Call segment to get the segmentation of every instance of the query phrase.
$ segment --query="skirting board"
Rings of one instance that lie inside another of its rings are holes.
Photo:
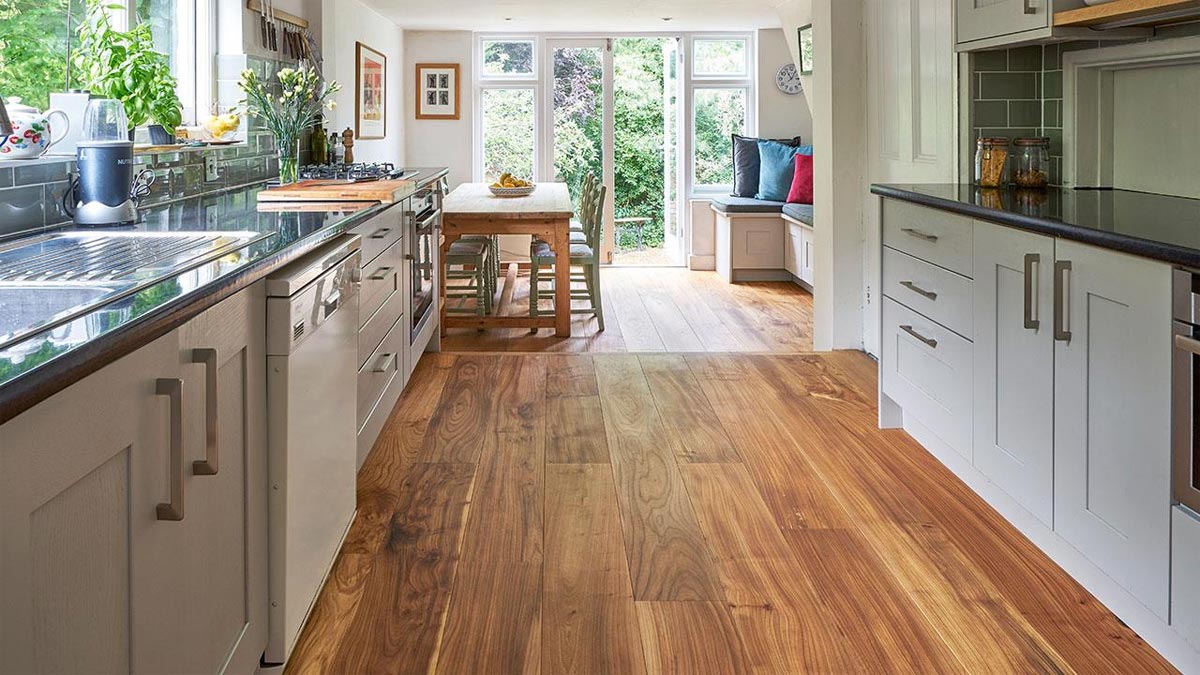
[[[693,271],[716,271],[716,256],[711,254],[709,255],[688,255],[688,268]]]
[[[734,269],[732,272],[732,283],[745,282],[782,281],[791,281],[795,278],[787,270],[781,269]]]
[[[1060,567],[1079,583],[1151,646],[1183,673],[1200,673],[1200,653],[1166,623],[1082,554],[1020,505],[929,429],[905,412],[903,428],[911,436]]]

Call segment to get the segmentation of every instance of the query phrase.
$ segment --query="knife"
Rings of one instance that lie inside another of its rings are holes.
[[[266,0],[260,0],[260,4],[259,8],[260,12],[260,26],[262,45],[265,48],[269,48],[269,42],[268,29],[266,15]]]
[[[273,0],[263,0],[268,2],[269,25],[270,37],[270,49],[273,51],[278,51],[279,47],[278,46],[276,22]]]

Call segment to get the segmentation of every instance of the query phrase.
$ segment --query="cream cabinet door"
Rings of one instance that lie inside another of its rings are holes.
[[[784,243],[784,268],[795,277],[799,278],[801,273],[801,257],[803,253],[803,244],[799,227],[789,222],[785,221],[785,226],[787,230]]]
[[[815,251],[814,243],[815,239],[813,230],[806,228],[800,228],[801,235],[800,240],[801,250],[798,256],[799,273],[797,275],[801,280],[811,285],[814,283],[814,267]]]
[[[975,467],[1048,526],[1053,526],[1054,397],[1053,286],[1051,278],[1056,244],[1052,238],[987,223],[976,223],[974,230],[974,426],[973,439]]]
[[[144,643],[132,619],[139,594],[135,588],[143,576],[165,573],[154,560],[138,554],[137,536],[148,528],[173,525],[156,521],[156,504],[169,500],[170,403],[156,384],[178,382],[177,334],[171,333],[76,383],[0,427],[0,599],[0,673],[123,673],[136,670]]]
[[[1168,615],[1171,484],[1170,384],[1171,380],[1171,266],[1059,239],[1056,243],[1055,286],[1063,318],[1055,324],[1054,446],[1055,450],[1055,530],[1163,619]]]
[[[267,462],[265,428],[265,300],[261,283],[228,299],[180,327],[176,362],[182,376],[183,518],[177,521],[149,519],[135,534],[138,558],[146,567],[135,583],[136,670],[143,672],[250,673],[257,667],[267,640]]]
[[[1050,25],[1050,0],[957,0],[957,42],[962,43],[1046,27]]]

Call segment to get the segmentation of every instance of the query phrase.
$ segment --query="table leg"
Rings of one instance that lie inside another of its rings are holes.
[[[564,220],[555,224],[555,230],[556,234],[554,247],[555,255],[555,319],[556,337],[571,337],[570,265],[570,251],[569,220]]]
[[[446,278],[446,266],[445,262],[451,244],[459,239],[461,235],[457,234],[443,233],[443,241],[440,247],[441,254],[438,261],[439,266],[442,268],[439,272],[438,294],[439,300],[439,328],[441,336],[445,336],[447,332]]]

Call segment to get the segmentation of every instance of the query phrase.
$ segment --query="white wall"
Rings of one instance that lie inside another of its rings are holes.
[[[786,45],[798,69],[800,65],[798,42],[798,31],[799,27],[811,24],[813,17],[813,0],[787,0],[777,6],[777,12],[780,18],[783,33],[786,37]],[[813,79],[811,75],[801,76],[805,90],[806,102],[809,106],[811,111],[814,101],[813,96]]]
[[[789,138],[800,134],[807,143],[812,140],[812,117],[806,97],[807,93],[788,95],[779,90],[775,83],[779,68],[788,63],[794,63],[785,32],[781,29],[762,29],[757,32],[758,54],[757,72],[758,76],[758,94],[757,115],[759,136],[767,138]]]
[[[411,79],[405,80],[409,84],[403,94],[404,114],[408,127],[405,149],[405,164],[412,166],[449,166],[449,180],[451,188],[472,180],[473,164],[472,146],[473,138],[473,37],[470,31],[404,31],[404,73],[414,73],[416,63],[460,63],[461,93],[460,120],[416,120],[416,91]]]
[[[323,0],[323,51],[325,76],[342,84],[342,90],[337,96],[337,108],[326,116],[330,128],[340,131],[355,124],[356,42],[361,42],[387,56],[386,135],[382,140],[357,140],[354,147],[355,161],[404,163],[406,127],[404,109],[404,93],[410,81],[404,62],[404,34],[399,26],[357,0]]]

